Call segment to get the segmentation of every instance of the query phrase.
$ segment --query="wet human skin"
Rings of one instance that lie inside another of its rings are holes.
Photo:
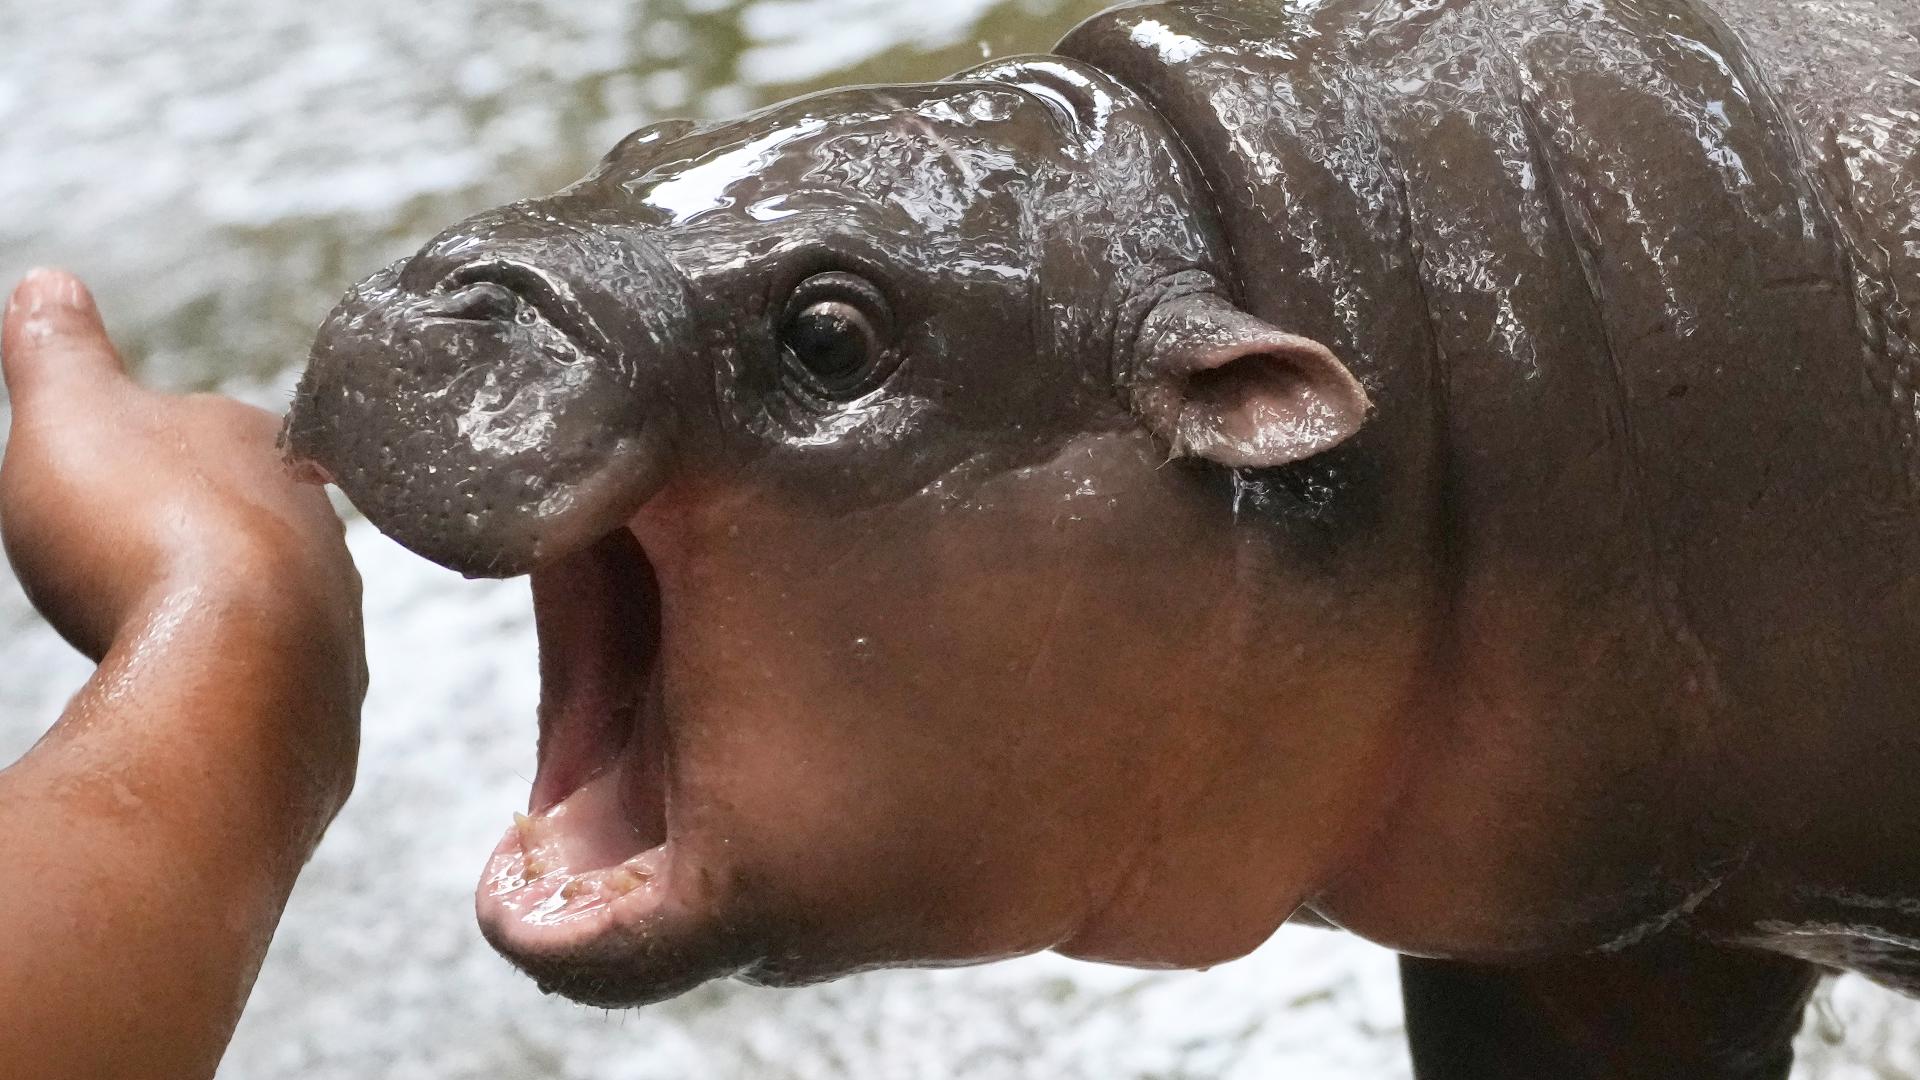
[[[1005,60],[936,84],[834,90],[723,124],[672,122],[636,132],[573,188],[468,220],[350,294],[322,330],[285,436],[291,459],[338,483],[375,524],[423,554],[471,575],[533,574],[546,688],[532,815],[502,842],[480,890],[482,928],[544,984],[594,1002],[648,1002],[719,975],[797,982],[882,964],[968,962],[1047,948],[1117,962],[1201,966],[1241,955],[1298,912],[1425,958],[1405,969],[1422,1076],[1530,1075],[1512,1061],[1606,1060],[1613,1075],[1782,1076],[1784,1039],[1821,962],[1909,987],[1920,875],[1897,841],[1920,816],[1911,720],[1920,704],[1912,306],[1920,287],[1920,19],[1896,4],[1447,2],[1432,4],[1162,2],[1115,9],[1071,33],[1054,56]],[[1754,1005],[1742,1019],[1674,1005],[1676,970]],[[1499,1048],[1447,1036],[1536,1014],[1558,1017]]]

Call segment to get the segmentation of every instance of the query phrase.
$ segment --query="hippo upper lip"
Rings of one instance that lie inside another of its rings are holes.
[[[560,332],[588,351],[607,358],[613,354],[611,341],[590,318],[567,285],[533,266],[505,259],[491,259],[465,264],[445,277],[434,291],[428,310],[447,319],[476,317],[450,305],[436,311],[433,304],[447,305],[471,286],[489,284],[501,287],[526,304]]]

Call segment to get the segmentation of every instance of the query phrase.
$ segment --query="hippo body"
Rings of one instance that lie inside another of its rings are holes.
[[[1728,0],[1715,12],[1683,0],[1167,1],[1121,6],[1075,29],[1052,55],[1002,60],[937,84],[830,91],[727,124],[664,123],[634,134],[577,186],[466,221],[351,293],[323,330],[288,426],[289,458],[337,481],[379,527],[466,574],[532,573],[542,645],[541,775],[479,890],[488,937],[545,985],[596,1003],[654,1001],[721,974],[789,984],[881,964],[966,962],[1046,948],[1116,962],[1202,966],[1245,953],[1289,917],[1333,925],[1401,950],[1415,1065],[1420,1077],[1783,1077],[1810,988],[1831,967],[1920,992],[1920,747],[1920,330],[1920,9],[1890,0]]]

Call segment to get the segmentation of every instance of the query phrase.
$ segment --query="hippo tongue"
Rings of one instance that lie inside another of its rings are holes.
[[[628,792],[633,780],[630,756],[539,816],[516,815],[514,828],[503,843],[523,880],[542,883],[556,892],[577,881],[591,892],[623,893],[655,876],[659,868],[661,849],[647,843],[627,812]]]

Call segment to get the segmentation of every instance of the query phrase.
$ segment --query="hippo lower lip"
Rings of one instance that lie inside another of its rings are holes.
[[[670,813],[671,733],[662,704],[659,664],[660,608],[652,566],[632,534],[622,528],[587,550],[535,570],[533,580],[542,680],[539,760],[528,806],[489,858],[475,901],[483,929],[500,950],[528,969],[552,968],[586,952],[603,951],[620,930],[648,922],[670,899],[673,866]]]

